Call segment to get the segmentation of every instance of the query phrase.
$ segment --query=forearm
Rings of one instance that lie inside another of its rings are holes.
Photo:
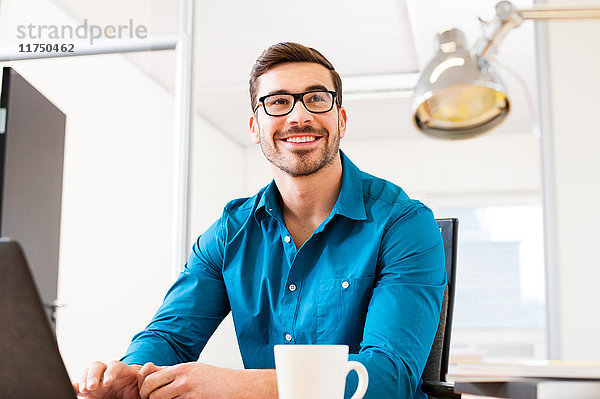
[[[232,389],[230,398],[241,399],[278,399],[276,371],[272,369],[251,369],[249,370],[232,370],[231,381]]]
[[[357,361],[363,364],[366,368],[369,374],[369,383],[368,389],[364,397],[366,399],[393,398],[413,398],[419,378],[416,378],[416,373],[411,370],[406,363],[397,358],[385,354],[377,351],[363,351],[361,354],[349,354],[349,360]],[[350,398],[357,389],[358,381],[358,375],[354,372],[350,372],[347,377],[346,381],[345,398]]]
[[[130,365],[137,364],[144,364],[150,362],[160,366],[172,365],[184,362],[189,360],[180,358],[174,348],[165,337],[150,331],[142,331],[135,336],[126,353],[120,360],[125,363]]]
[[[412,398],[417,391],[421,375],[431,348],[440,315],[440,307],[444,286],[408,284],[398,284],[385,287],[381,286],[374,292],[366,322],[360,352],[349,356],[349,359],[361,362],[369,373],[369,387],[364,399],[393,397]],[[348,399],[358,384],[355,373],[349,373],[346,396]],[[393,298],[405,298],[402,302],[393,303]]]

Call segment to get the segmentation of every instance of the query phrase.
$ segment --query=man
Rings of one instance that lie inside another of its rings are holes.
[[[339,143],[346,130],[347,111],[342,107],[341,80],[331,64],[319,52],[295,43],[279,43],[264,51],[251,72],[250,89],[252,112],[249,125],[253,142],[259,144],[272,169],[274,180],[252,197],[232,201],[225,207],[222,217],[198,238],[183,272],[167,294],[162,306],[146,329],[135,336],[122,362],[94,363],[75,386],[84,397],[155,398],[191,397],[230,398],[277,398],[273,350],[274,344],[349,344],[350,358],[366,365],[370,380],[366,398],[401,398],[424,397],[418,385],[437,327],[446,279],[442,239],[431,211],[418,201],[412,200],[397,186],[362,172],[339,150]],[[210,366],[196,361],[208,338],[231,309],[245,370],[232,370]],[[354,392],[358,380],[353,372],[348,376],[346,396]]]

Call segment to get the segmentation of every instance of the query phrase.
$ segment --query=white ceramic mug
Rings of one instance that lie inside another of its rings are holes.
[[[349,349],[347,345],[275,345],[274,349],[279,399],[343,399],[347,374],[352,370],[356,371],[359,378],[358,387],[351,399],[361,399],[366,392],[368,384],[368,374],[366,369],[360,362],[348,361]]]

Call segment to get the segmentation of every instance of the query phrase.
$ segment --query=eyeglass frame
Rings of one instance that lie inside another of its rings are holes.
[[[338,93],[335,91],[319,89],[315,90],[311,90],[299,93],[275,93],[263,96],[258,99],[259,103],[252,112],[256,112],[261,104],[262,104],[266,114],[269,116],[275,117],[284,116],[290,114],[293,110],[297,102],[300,101],[306,110],[311,113],[319,114],[328,112],[332,110],[335,104],[339,105],[337,102],[337,97]],[[266,106],[264,102],[265,99],[271,96],[275,96],[277,95],[288,95],[292,96],[294,100],[293,105],[287,113],[279,115],[273,115],[268,112]],[[332,101],[331,106],[328,110],[315,112],[308,109],[303,99],[303,95],[310,93],[315,93],[317,92],[326,92],[332,95]]]

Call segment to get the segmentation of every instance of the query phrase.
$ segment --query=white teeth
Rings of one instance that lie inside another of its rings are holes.
[[[311,142],[315,140],[316,138],[313,136],[304,136],[300,137],[294,137],[286,139],[287,142],[301,143],[304,142]]]

